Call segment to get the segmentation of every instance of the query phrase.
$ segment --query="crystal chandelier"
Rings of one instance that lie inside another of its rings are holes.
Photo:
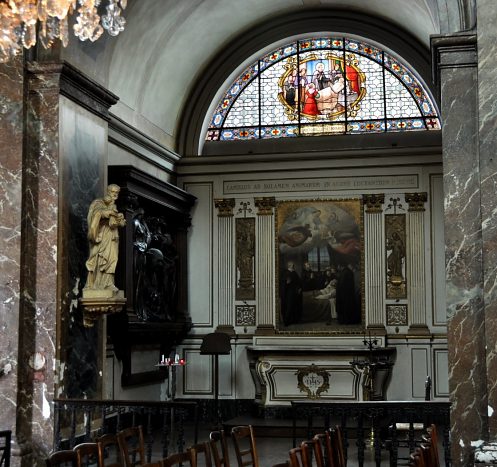
[[[117,36],[124,28],[126,21],[121,15],[127,4],[127,0],[107,0],[106,13],[100,16],[97,10],[102,0],[0,0],[0,63],[7,61],[18,53],[24,48],[28,49],[36,44],[38,27],[38,39],[45,48],[49,48],[55,39],[60,39],[63,46],[67,46],[69,39],[68,15],[77,14],[76,20],[73,27],[75,35],[82,41],[96,41],[106,29],[111,36]]]

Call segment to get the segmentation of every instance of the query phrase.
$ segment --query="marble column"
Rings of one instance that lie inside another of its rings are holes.
[[[26,127],[23,170],[22,237],[21,262],[22,274],[21,278],[20,327],[18,350],[19,366],[19,391],[17,401],[17,437],[20,445],[25,447],[26,451],[14,454],[15,462],[19,462],[17,455],[22,455],[22,463],[29,462],[27,451],[31,450],[34,458],[42,458],[52,449],[53,437],[53,410],[51,405],[55,387],[55,364],[57,349],[56,321],[58,301],[57,259],[59,202],[58,198],[59,178],[59,84],[62,65],[53,63],[45,65],[27,64],[27,76]]]
[[[470,32],[451,36],[440,36],[432,38],[433,63],[436,68],[440,89],[443,144],[443,165],[444,187],[447,326],[449,370],[449,388],[451,404],[451,420],[452,460],[454,466],[467,466],[472,464],[472,442],[488,438],[488,412],[485,325],[483,297],[482,243],[480,197],[480,176],[478,156],[478,116],[477,59],[476,36]]]
[[[0,315],[2,326],[0,365],[11,364],[14,371],[0,378],[0,408],[2,412],[1,429],[12,430],[15,440],[11,465],[33,465],[53,450],[54,402],[55,395],[69,397],[69,378],[80,396],[96,397],[103,361],[95,354],[105,336],[95,330],[91,333],[67,336],[68,328],[84,327],[74,312],[71,295],[83,278],[81,272],[88,249],[85,224],[88,205],[93,198],[102,195],[106,174],[107,128],[103,113],[116,99],[65,63],[15,62],[1,67],[2,111],[9,116],[1,119],[0,133],[8,160],[1,162],[2,180],[0,198],[2,214],[2,235],[8,248],[2,251],[2,281]],[[68,353],[79,358],[69,364]],[[87,382],[91,391],[80,391]],[[93,359],[89,358],[88,350],[93,351]]]
[[[368,194],[363,196],[365,207],[365,216],[364,220],[365,228],[365,292],[366,324],[368,328],[385,332],[385,274],[384,233],[383,214],[384,194]]]
[[[213,200],[218,211],[218,263],[217,267],[218,271],[218,325],[216,330],[231,335],[235,334],[233,323],[234,321],[234,297],[235,287],[234,244],[234,226],[233,209],[235,205],[235,199],[231,198]]]
[[[24,81],[22,60],[18,57],[6,64],[0,64],[0,97],[1,106],[0,131],[0,145],[2,149],[0,159],[0,257],[0,373],[4,372],[0,377],[0,430],[12,430],[15,438],[16,432],[17,394],[20,365],[25,367],[26,363],[18,363],[18,354],[19,324],[21,268],[22,171],[23,149],[23,91]],[[14,449],[18,450],[17,442]]]
[[[275,197],[265,197],[263,198],[255,198],[255,204],[257,210],[256,261],[256,300],[257,305],[256,310],[256,334],[261,335],[274,334],[274,289],[275,274],[274,267],[274,247],[275,243],[274,236],[274,215]]]
[[[488,415],[488,441],[497,442],[497,288],[497,218],[495,214],[497,207],[497,156],[496,152],[497,144],[497,93],[495,86],[497,79],[497,72],[494,58],[497,52],[497,31],[495,25],[495,20],[497,9],[495,2],[491,0],[478,0],[477,6],[478,79],[479,155],[481,202],[481,215],[483,250],[483,298],[485,309],[486,373],[487,377]]]
[[[425,226],[424,222],[425,208],[427,197],[427,193],[405,193],[405,199],[408,205],[407,225],[408,247],[406,253],[408,288],[409,326],[409,334],[415,334],[428,335],[430,331],[427,325],[426,302],[426,282],[425,259]]]

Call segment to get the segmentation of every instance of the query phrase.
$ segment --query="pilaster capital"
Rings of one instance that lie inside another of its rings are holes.
[[[362,196],[366,207],[366,213],[382,213],[382,206],[385,200],[385,194],[366,194]]]
[[[273,208],[275,207],[276,203],[276,202],[274,197],[259,197],[261,198],[256,198],[254,199],[255,205],[258,209],[257,215],[273,215]]]
[[[408,212],[412,212],[421,211],[425,211],[425,204],[427,200],[427,192],[420,192],[418,193],[405,193],[405,199],[409,206]]]
[[[235,199],[233,198],[219,198],[214,200],[215,207],[218,209],[218,217],[233,217],[233,209],[235,206]]]

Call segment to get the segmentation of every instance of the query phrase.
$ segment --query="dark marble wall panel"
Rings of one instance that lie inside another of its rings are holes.
[[[23,75],[21,59],[0,66],[0,230],[0,370],[6,365],[12,366],[12,371],[0,378],[0,430],[7,429],[15,431],[18,358],[19,303],[21,222],[22,168],[22,115]]]
[[[481,182],[481,202],[483,249],[484,289],[486,349],[487,383],[489,414],[489,439],[495,441],[497,437],[497,348],[495,344],[497,340],[497,217],[495,213],[497,206],[497,93],[495,86],[497,79],[497,70],[495,66],[495,56],[497,52],[497,29],[495,25],[495,19],[497,12],[497,6],[494,0],[478,0],[478,86],[479,108],[479,147]]]
[[[85,263],[88,256],[87,225],[87,216],[88,208],[92,200],[103,195],[104,190],[107,154],[107,122],[64,97],[60,99],[60,242],[60,261],[59,266],[61,291],[59,357],[65,371],[59,381],[58,393],[70,398],[99,398],[101,394],[102,360],[101,326],[97,325],[91,328],[84,328],[82,313],[77,301],[86,282],[87,273]]]
[[[487,409],[482,257],[482,238],[480,212],[480,178],[478,158],[478,127],[476,57],[474,36],[456,38],[453,43],[444,38],[440,44],[440,63],[441,107],[443,122],[443,155],[445,215],[446,269],[446,283],[449,355],[449,386],[451,403],[451,430],[453,466],[471,466],[472,453],[471,442],[482,438],[487,431],[486,416]]]

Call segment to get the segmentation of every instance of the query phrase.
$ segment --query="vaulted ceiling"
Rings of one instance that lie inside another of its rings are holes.
[[[315,9],[334,9],[358,13],[404,30],[411,34],[428,52],[430,35],[457,28],[458,2],[441,0],[314,0],[131,0],[125,13],[127,24],[125,31],[116,38],[107,38],[94,44],[80,44],[73,40],[64,57],[119,96],[121,102],[111,111],[172,149],[177,148],[177,138],[182,111],[193,88],[205,72],[207,65],[235,40],[243,40],[243,33],[269,21],[289,14],[308,13]],[[327,30],[332,33],[335,27],[331,21]]]

